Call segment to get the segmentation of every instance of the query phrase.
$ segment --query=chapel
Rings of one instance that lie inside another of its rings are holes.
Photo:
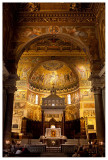
[[[29,3],[25,2],[19,3],[8,3],[4,2],[2,6],[3,11],[2,15],[3,19],[3,57],[2,61],[3,85],[3,103],[2,108],[3,122],[2,126],[3,150],[3,155],[16,156],[11,151],[12,146],[17,149],[26,146],[30,153],[25,156],[37,156],[41,157],[48,156],[52,153],[52,157],[56,157],[56,153],[61,157],[71,156],[79,146],[84,146],[88,150],[89,155],[102,157],[105,153],[105,3],[90,2],[80,3],[69,2],[55,3],[48,2],[44,3],[39,3],[33,2]],[[90,145],[92,148],[92,153],[90,149]]]

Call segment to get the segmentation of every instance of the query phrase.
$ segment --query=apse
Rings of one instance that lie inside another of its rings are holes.
[[[32,75],[30,75],[29,82],[29,84],[34,88],[50,90],[54,85],[54,88],[58,90],[63,89],[72,88],[72,86],[74,86],[78,84],[78,79],[76,75],[75,74],[72,69],[71,69],[63,62],[55,60],[50,60],[52,61],[47,61],[41,64],[37,69],[33,71]]]

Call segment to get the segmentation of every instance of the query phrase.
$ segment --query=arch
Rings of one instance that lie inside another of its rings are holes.
[[[61,33],[63,34],[44,34],[36,37],[32,39],[31,39],[25,43],[24,44],[24,45],[20,47],[17,51],[17,55],[18,55],[16,59],[17,62],[17,64],[22,54],[26,47],[27,48],[28,47],[35,42],[40,40],[44,38],[49,38],[47,37],[51,38],[50,37],[52,38],[53,37],[61,39],[60,38],[67,40],[68,40],[72,43],[74,43],[78,45],[87,55],[90,62],[91,57],[89,52],[89,48],[79,39],[75,37],[68,34]]]

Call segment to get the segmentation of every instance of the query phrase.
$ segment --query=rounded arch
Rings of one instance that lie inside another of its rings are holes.
[[[63,34],[44,34],[36,37],[32,39],[31,39],[22,45],[17,51],[17,55],[18,55],[16,60],[18,64],[18,62],[25,49],[29,47],[29,46],[35,42],[45,38],[52,37],[58,38],[61,39],[61,38],[67,40],[68,40],[72,43],[74,43],[78,45],[86,54],[90,62],[91,57],[89,52],[89,48],[79,39],[75,37],[68,34],[61,33]]]

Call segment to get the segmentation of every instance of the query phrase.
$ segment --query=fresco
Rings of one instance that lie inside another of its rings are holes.
[[[41,121],[41,113],[42,115],[41,110],[40,106],[38,107],[33,107],[35,106],[27,103],[27,107],[26,105],[27,109],[27,118],[38,121]]]
[[[15,102],[14,108],[17,109],[24,109],[25,107],[25,102]]]
[[[93,103],[84,103],[84,108],[95,108],[95,104]]]
[[[14,108],[13,112],[13,116],[23,116],[24,114],[24,110],[17,109],[16,111]]]
[[[90,89],[80,89],[80,100],[84,100],[88,101],[92,100],[93,101],[94,100],[94,96]]]
[[[19,67],[18,68],[17,73],[20,78],[20,80],[27,80],[30,73],[32,69],[32,66],[30,64],[26,64],[22,63],[24,64],[19,63]]]
[[[48,28],[48,32],[51,34],[56,34],[60,32],[60,27],[56,26],[51,26]]]
[[[30,103],[34,103],[35,105],[35,99],[36,95],[32,93],[31,92],[28,96],[28,100]]]
[[[77,64],[79,65],[75,65],[76,68],[79,73],[79,76],[80,80],[87,80],[89,78],[90,74],[90,64],[81,64],[83,65],[79,64],[81,65]]]
[[[72,104],[75,103],[79,102],[80,101],[79,92],[80,91],[77,91],[71,94],[71,98]]]
[[[95,117],[95,110],[84,110],[83,115],[85,117]]]
[[[40,27],[36,27],[30,26],[32,27],[23,27],[18,31],[21,31],[17,33],[16,38],[20,39],[33,38],[34,38],[42,34],[42,31]]]
[[[74,26],[70,26],[72,27],[66,26],[68,27],[62,27],[62,32],[69,34],[73,36],[79,37],[79,38],[83,39],[87,39],[89,37],[94,35],[95,33],[94,27],[84,27],[80,26],[82,27]]]
[[[80,104],[78,103],[74,105],[73,104],[70,106],[66,106],[66,115],[65,113],[66,116],[65,117],[66,121],[71,120],[78,119],[79,118],[79,114]]]
[[[15,99],[18,100],[25,100],[26,98],[26,91],[16,91],[15,94]]]
[[[42,65],[34,72],[29,81],[30,83],[30,84],[34,85],[34,87],[47,89],[51,89],[54,84],[55,89],[56,88],[61,89],[68,88],[73,85],[73,84],[77,82],[77,80],[76,76],[70,68],[65,65],[57,65],[56,64],[54,69],[53,65],[54,66],[54,63],[52,66],[48,67],[50,66],[43,64],[45,65]],[[52,67],[53,68],[53,72],[52,69]],[[59,61],[58,63],[60,63]]]

